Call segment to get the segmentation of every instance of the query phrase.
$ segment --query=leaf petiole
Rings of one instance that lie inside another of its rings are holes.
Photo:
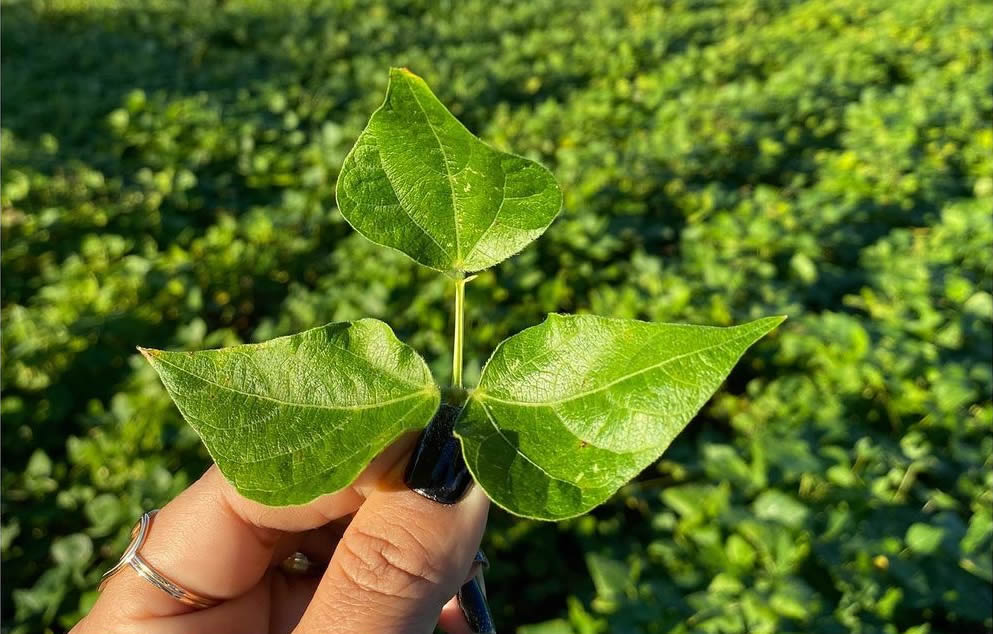
[[[474,275],[467,277],[460,271],[455,279],[455,293],[453,353],[452,386],[460,389],[464,386],[462,380],[463,358],[464,323],[465,285],[477,276]]]

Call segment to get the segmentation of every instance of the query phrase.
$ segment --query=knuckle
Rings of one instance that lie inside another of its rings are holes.
[[[380,522],[374,530],[360,526],[352,526],[349,533],[339,544],[341,567],[347,582],[364,593],[385,596],[393,599],[402,598],[417,599],[426,596],[443,583],[445,578],[444,567],[432,549],[412,531],[394,522]]]

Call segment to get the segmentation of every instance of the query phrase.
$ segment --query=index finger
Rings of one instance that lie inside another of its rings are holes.
[[[389,470],[408,450],[413,438],[396,443],[373,462],[353,485],[339,492],[322,497],[306,505],[286,507],[268,507],[243,498],[224,478],[216,466],[212,466],[201,478],[160,510],[156,515],[140,554],[157,571],[176,584],[193,593],[222,600],[237,598],[257,585],[271,565],[274,548],[283,535],[317,528],[356,511],[381,474]],[[135,620],[183,614],[194,610],[138,576],[130,567],[126,567],[108,582],[94,612],[113,606],[119,617]]]

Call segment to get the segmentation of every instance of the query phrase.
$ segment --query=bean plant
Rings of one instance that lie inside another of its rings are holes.
[[[419,354],[398,339],[386,323],[373,319],[334,323],[265,342],[197,352],[171,352],[141,348],[186,420],[196,430],[223,474],[243,496],[273,506],[301,504],[348,486],[380,452],[404,434],[426,428],[443,403],[459,411],[453,428],[472,476],[494,502],[515,515],[555,521],[584,513],[601,503],[660,456],[718,388],[747,349],[784,320],[781,316],[768,317],[732,327],[655,323],[590,315],[551,314],[542,322],[508,338],[497,346],[473,388],[462,384],[466,286],[475,274],[514,255],[544,233],[562,208],[562,195],[551,172],[532,160],[491,148],[472,134],[444,107],[421,78],[406,69],[392,69],[384,104],[375,111],[344,162],[337,184],[338,207],[349,224],[371,241],[397,250],[450,278],[454,292],[453,365],[449,384],[440,386]]]

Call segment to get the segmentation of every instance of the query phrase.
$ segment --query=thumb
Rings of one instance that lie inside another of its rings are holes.
[[[395,472],[371,493],[355,515],[337,547],[327,570],[296,631],[301,634],[332,631],[362,634],[369,632],[394,633],[433,633],[442,608],[459,590],[469,573],[484,530],[489,503],[481,489],[473,486],[466,496],[455,504],[442,504],[411,490],[401,482],[400,474]],[[455,462],[464,470],[461,455],[457,453]],[[451,470],[447,474],[447,480],[460,475]],[[446,444],[459,442],[449,435]],[[430,426],[424,437],[433,436]],[[445,469],[434,469],[440,475]]]

